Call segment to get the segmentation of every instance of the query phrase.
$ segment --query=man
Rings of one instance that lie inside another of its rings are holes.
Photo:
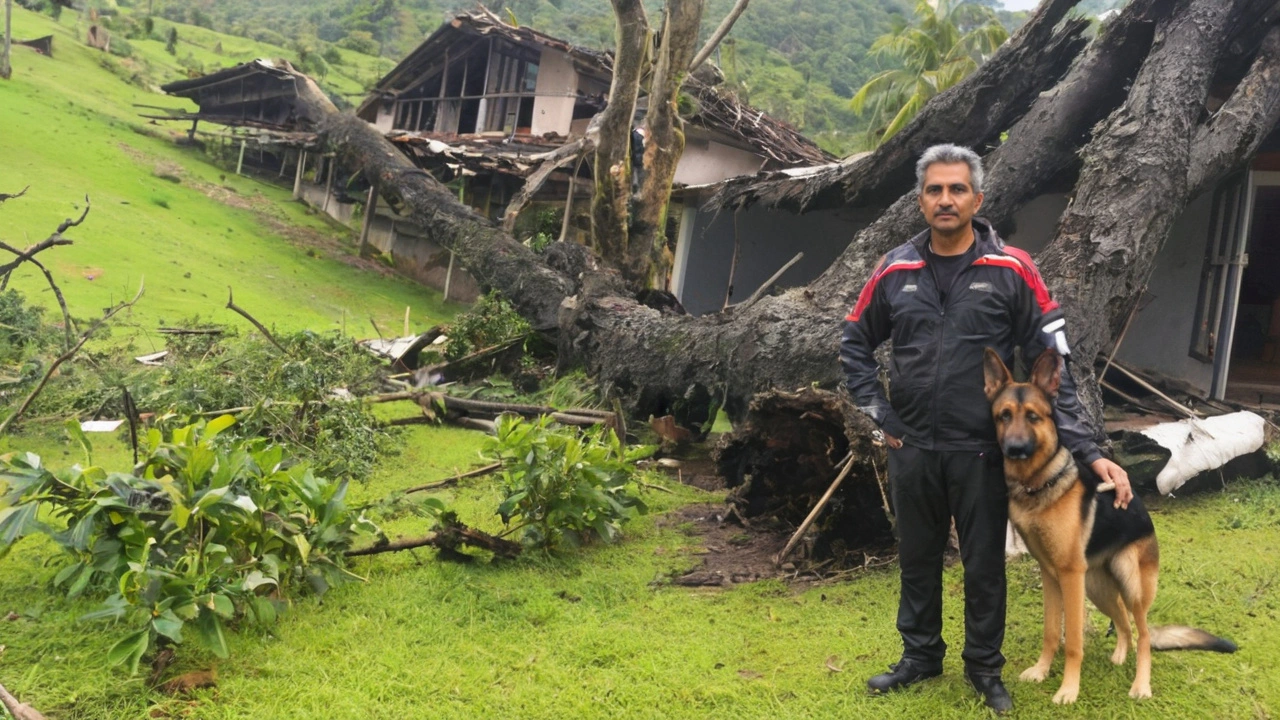
[[[1068,358],[1064,318],[1027,253],[1005,245],[986,221],[974,217],[983,203],[981,159],[971,150],[950,144],[929,147],[917,164],[919,203],[929,229],[886,254],[863,289],[844,326],[841,354],[847,387],[860,408],[880,426],[889,449],[890,490],[899,537],[901,588],[897,626],[905,645],[901,660],[867,682],[872,693],[894,690],[940,674],[946,646],[942,639],[942,570],[951,517],[955,519],[964,570],[965,614],[964,674],[989,707],[1003,714],[1013,706],[1001,678],[1006,599],[1004,561],[1007,503],[1002,461],[983,388],[983,349],[991,346],[1010,364],[1017,346],[1031,358],[1051,344]],[[1064,370],[1055,415],[1063,443],[1104,481],[1116,483],[1117,505],[1127,505],[1133,495],[1124,469],[1102,457],[1084,420],[1070,373]],[[891,339],[890,402],[881,387],[875,349]]]

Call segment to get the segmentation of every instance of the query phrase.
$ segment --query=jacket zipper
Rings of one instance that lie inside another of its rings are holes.
[[[939,413],[939,402],[937,396],[937,390],[940,386],[943,361],[942,352],[945,329],[947,307],[953,299],[953,291],[959,278],[972,267],[973,262],[962,268],[952,276],[950,284],[945,294],[945,301],[940,293],[938,303],[940,320],[935,344],[935,374],[932,416],[932,435],[933,443],[935,450],[938,443]],[[930,273],[936,287],[940,290],[937,279],[937,275],[933,268],[929,267]],[[977,245],[978,240],[975,236],[973,248]]]

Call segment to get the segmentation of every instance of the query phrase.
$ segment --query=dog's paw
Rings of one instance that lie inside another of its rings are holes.
[[[1064,685],[1057,692],[1052,699],[1055,704],[1069,704],[1074,703],[1077,699],[1079,687],[1068,687]]]
[[[1021,681],[1042,683],[1048,676],[1049,667],[1038,664],[1024,670],[1019,677]]]
[[[1137,699],[1144,699],[1152,697],[1152,693],[1149,684],[1140,685],[1136,683],[1130,688],[1129,697]]]

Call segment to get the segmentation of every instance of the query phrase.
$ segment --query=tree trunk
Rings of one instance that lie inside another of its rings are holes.
[[[1092,376],[1092,359],[1108,345],[1145,287],[1158,252],[1190,197],[1191,147],[1215,69],[1226,44],[1228,24],[1251,4],[1249,0],[1193,0],[1187,9],[1161,22],[1154,45],[1123,104],[1104,121],[1083,153],[1083,166],[1072,203],[1061,218],[1056,237],[1040,256],[1040,265],[1067,317],[1075,357],[1081,359],[1072,368],[1081,387],[1081,401],[1094,418],[1101,418],[1101,398]]]
[[[596,250],[612,266],[620,269],[625,277],[638,285],[645,279],[633,277],[629,265],[629,204],[631,180],[630,154],[630,138],[642,75],[648,66],[649,28],[641,0],[613,0],[616,22],[617,47],[615,52],[613,77],[606,109],[600,114],[594,166],[595,189],[591,209],[593,242]]]
[[[647,136],[643,160],[644,171],[629,231],[631,235],[625,277],[632,281],[643,272],[645,287],[655,274],[664,275],[668,264],[665,252],[667,211],[677,165],[684,151],[685,139],[678,111],[678,97],[696,47],[703,9],[703,0],[668,0],[663,12],[663,26],[660,46],[648,97],[649,106],[645,121]]]
[[[11,56],[11,26],[12,0],[5,0],[5,11],[3,45],[2,51],[0,51],[0,79],[9,80],[12,72],[10,54]]]

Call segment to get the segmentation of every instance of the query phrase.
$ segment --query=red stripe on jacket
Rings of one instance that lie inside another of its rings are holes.
[[[901,270],[913,270],[925,267],[925,261],[896,261],[884,266],[883,259],[881,264],[876,270],[861,292],[855,306],[846,317],[846,321],[858,322],[861,315],[870,304],[877,284],[887,274]]]
[[[1058,303],[1051,297],[1048,289],[1030,256],[1024,250],[1007,246],[1003,249],[1009,254],[1004,256],[985,255],[972,264],[977,265],[986,265],[1006,267],[1014,270],[1031,288],[1042,313],[1047,313],[1059,307]]]

